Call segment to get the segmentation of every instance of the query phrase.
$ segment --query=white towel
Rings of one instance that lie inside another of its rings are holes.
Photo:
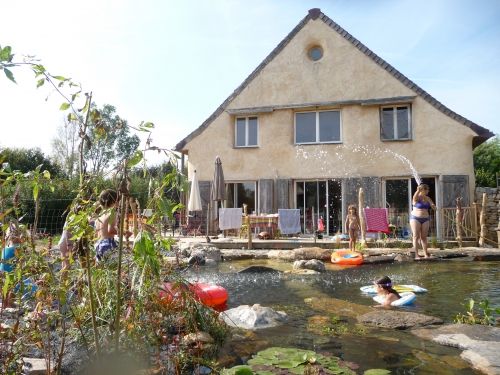
[[[219,230],[234,229],[238,229],[242,227],[242,208],[219,208]]]
[[[301,232],[300,221],[300,209],[278,209],[278,227],[282,234],[293,234]]]

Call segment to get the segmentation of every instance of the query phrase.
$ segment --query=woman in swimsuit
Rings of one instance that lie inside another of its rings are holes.
[[[415,259],[419,261],[420,257],[418,251],[418,240],[420,239],[425,258],[429,258],[429,255],[427,251],[427,236],[430,224],[429,219],[429,208],[436,210],[436,206],[428,196],[429,188],[425,183],[418,186],[418,187],[413,197],[413,209],[410,216],[410,223],[413,235],[413,244],[415,251]]]

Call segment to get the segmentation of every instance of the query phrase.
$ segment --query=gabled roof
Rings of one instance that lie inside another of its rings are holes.
[[[302,28],[306,25],[309,20],[315,20],[318,18],[324,22],[374,62],[381,67],[427,102],[440,111],[458,122],[472,129],[478,136],[474,137],[473,148],[479,145],[495,135],[492,132],[467,119],[448,108],[425,91],[376,54],[332,20],[324,14],[318,8],[310,9],[307,16],[302,19],[299,23],[278,45],[250,75],[234,91],[215,111],[211,116],[207,119],[196,129],[174,147],[174,151],[180,151],[191,140],[202,132],[225,110],[235,97],[241,93],[253,80],[285,47]]]

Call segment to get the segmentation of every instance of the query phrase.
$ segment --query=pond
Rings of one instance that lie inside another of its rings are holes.
[[[491,307],[500,307],[500,262],[475,262],[468,258],[457,259],[428,262],[398,262],[387,264],[344,267],[326,263],[327,272],[319,275],[300,275],[265,273],[235,273],[249,266],[265,266],[283,271],[292,269],[292,263],[273,260],[249,260],[220,262],[217,267],[209,267],[192,270],[189,277],[192,281],[221,285],[229,291],[228,309],[243,305],[257,304],[286,312],[290,319],[284,326],[255,331],[260,341],[266,343],[257,350],[273,346],[292,347],[320,352],[328,351],[346,361],[352,361],[360,366],[356,372],[360,374],[369,369],[388,369],[394,374],[475,374],[472,370],[459,359],[460,350],[423,341],[409,332],[383,329],[369,329],[365,332],[348,329],[345,333],[318,332],[307,329],[308,319],[314,316],[325,316],[329,313],[312,310],[303,300],[307,298],[335,298],[370,307],[375,304],[371,296],[361,293],[359,287],[370,285],[376,276],[387,275],[397,284],[414,284],[428,289],[429,293],[419,293],[414,304],[399,309],[442,318],[448,324],[453,324],[453,316],[459,313],[465,314],[466,310],[462,304],[473,298],[477,303],[488,299]]]

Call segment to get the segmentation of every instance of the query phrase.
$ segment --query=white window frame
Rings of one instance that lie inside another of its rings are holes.
[[[342,143],[342,115],[340,109],[329,109],[331,110],[311,111],[307,111],[295,112],[294,117],[294,142],[296,145],[309,144],[335,144]],[[319,126],[320,126],[319,121],[319,114],[322,112],[339,112],[339,125],[340,141],[320,141]],[[297,142],[297,133],[296,129],[297,123],[297,115],[302,113],[316,113],[316,140],[313,142]]]
[[[238,116],[235,120],[235,148],[255,147],[259,147],[259,120],[258,116]],[[249,119],[251,118],[255,118],[257,122],[257,130],[256,128],[257,133],[256,135],[257,143],[254,145],[250,145],[248,144],[249,140]],[[241,119],[245,119],[245,145],[239,145],[237,144],[238,138],[238,120]]]
[[[396,104],[394,105],[380,106],[380,135],[381,141],[390,141],[409,140],[413,140],[412,114],[412,108],[410,104]],[[397,107],[406,107],[408,111],[408,138],[397,138]],[[393,110],[394,136],[393,138],[383,138],[383,108],[392,108]]]

